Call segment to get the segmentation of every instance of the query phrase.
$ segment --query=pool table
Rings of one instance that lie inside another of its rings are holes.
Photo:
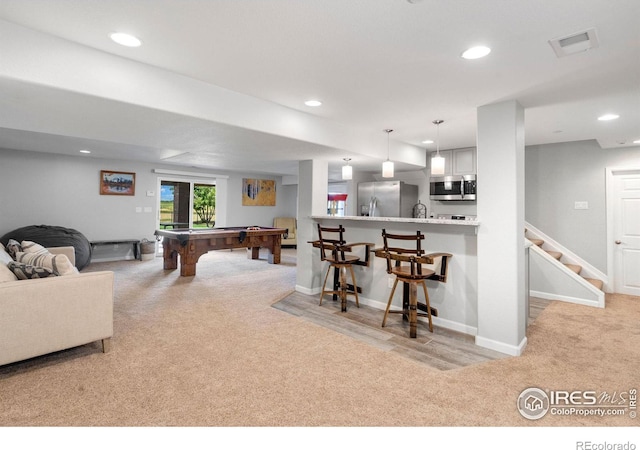
[[[201,229],[190,229],[156,230],[155,235],[163,238],[162,247],[163,245],[164,270],[173,270],[177,268],[178,256],[180,254],[180,276],[194,276],[196,272],[196,264],[200,256],[211,250],[242,248],[247,248],[249,258],[258,260],[260,247],[269,249],[268,263],[279,264],[281,256],[281,243],[282,235],[288,231],[283,228],[277,228],[252,226],[250,227],[232,227]]]

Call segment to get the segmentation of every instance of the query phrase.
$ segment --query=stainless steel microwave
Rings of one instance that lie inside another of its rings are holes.
[[[476,180],[476,174],[472,175],[466,175],[435,177],[431,177],[430,182],[430,200],[450,201],[476,200],[477,191]]]

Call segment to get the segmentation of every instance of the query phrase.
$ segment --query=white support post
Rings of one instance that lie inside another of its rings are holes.
[[[477,213],[480,223],[477,242],[478,264],[478,330],[475,344],[512,355],[520,355],[526,346],[526,323],[527,319],[526,302],[524,227],[524,109],[516,100],[478,107],[477,148],[478,194]]]
[[[306,294],[312,294],[320,288],[320,281],[317,275],[320,267],[320,260],[314,248],[307,242],[317,239],[316,222],[310,216],[327,215],[328,165],[327,161],[307,160],[299,163],[298,189],[297,256],[296,290]]]

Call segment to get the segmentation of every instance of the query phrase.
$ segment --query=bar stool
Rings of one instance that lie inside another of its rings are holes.
[[[435,275],[435,271],[424,267],[423,264],[433,264],[433,259],[425,254],[421,247],[421,242],[426,238],[419,230],[414,234],[391,234],[382,229],[383,246],[383,254],[387,262],[387,273],[396,276],[394,284],[387,305],[381,327],[385,326],[388,314],[393,313],[407,315],[410,326],[410,337],[415,338],[417,334],[417,316],[428,317],[429,330],[433,332],[431,309],[425,280],[431,278]],[[408,283],[409,287],[409,302],[408,309],[396,310],[390,310],[391,305],[398,282]],[[418,312],[418,297],[417,290],[418,284],[422,286],[425,297],[425,304],[419,304],[425,308],[426,313]],[[392,246],[390,241],[402,241],[404,245],[399,243]]]
[[[355,276],[352,265],[360,260],[358,256],[345,253],[351,249],[351,245],[346,245],[344,238],[345,228],[341,225],[334,227],[323,227],[318,223],[318,232],[321,260],[329,263],[324,281],[319,305],[322,305],[323,296],[327,294],[337,295],[341,301],[341,312],[347,312],[347,295],[355,295],[356,306],[359,307],[359,301]],[[329,274],[332,268],[339,273],[339,281],[337,286],[332,290],[326,290],[326,285]],[[353,290],[349,292],[346,277],[347,268],[350,272],[353,288]]]

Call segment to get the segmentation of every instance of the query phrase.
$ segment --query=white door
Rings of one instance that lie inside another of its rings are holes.
[[[640,296],[640,170],[628,171],[621,171],[613,172],[613,203],[613,221],[612,228],[613,246],[614,274],[613,286],[616,293]]]

